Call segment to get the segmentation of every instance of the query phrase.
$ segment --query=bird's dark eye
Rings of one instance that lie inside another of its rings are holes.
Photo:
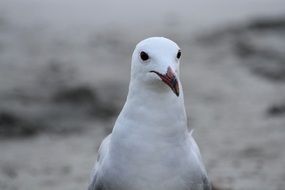
[[[176,56],[178,60],[179,58],[180,60],[181,54],[181,50],[179,50]]]
[[[149,55],[145,52],[143,50],[140,54],[140,58],[144,61],[147,61],[149,59]]]

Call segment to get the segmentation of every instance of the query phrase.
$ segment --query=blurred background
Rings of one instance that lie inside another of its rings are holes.
[[[186,107],[190,120],[190,127],[195,129],[194,135],[200,147],[210,177],[217,190],[284,190],[285,184],[285,0],[207,0],[203,1],[185,0],[166,2],[162,0],[154,1],[111,1],[83,0],[79,1],[59,0],[0,0],[0,190],[46,189],[71,190],[86,189],[90,172],[96,158],[96,153],[102,139],[111,132],[116,117],[123,105],[127,94],[132,50],[139,41],[150,36],[162,36],[167,37],[178,43],[182,50],[181,68]]]

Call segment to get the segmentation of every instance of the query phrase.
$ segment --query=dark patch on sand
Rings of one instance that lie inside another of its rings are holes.
[[[1,112],[0,113],[0,136],[8,137],[9,136],[29,136],[33,135],[37,133],[39,129],[37,122],[34,120],[30,120],[26,118],[23,118],[13,113],[3,111]]]
[[[274,82],[285,82],[285,15],[280,17],[266,18],[261,18],[253,20],[247,23],[243,23],[228,27],[218,31],[210,33],[198,38],[198,42],[211,47],[215,46],[215,48],[222,47],[228,47],[229,55],[235,55],[241,64],[247,68],[256,75]]]
[[[65,104],[69,104],[76,107],[79,106],[82,108],[85,108],[86,112],[91,116],[98,119],[107,119],[113,116],[118,112],[118,108],[110,101],[109,103],[103,102],[101,101],[99,97],[96,93],[95,90],[90,87],[86,86],[79,86],[75,87],[67,88],[56,92],[57,93],[53,95],[52,100],[59,105],[62,103]]]
[[[77,132],[77,133],[85,129],[95,120],[106,122],[110,120],[114,115],[118,113],[118,107],[113,100],[107,102],[103,100],[102,95],[97,93],[97,89],[87,84],[83,84],[76,80],[74,69],[66,66],[63,67],[59,62],[53,60],[48,66],[41,68],[38,75],[35,74],[35,82],[31,84],[20,86],[5,93],[0,96],[0,137],[25,137],[38,134],[39,133],[49,133],[64,134]],[[104,95],[110,97],[113,95],[107,94]]]
[[[276,117],[285,116],[285,103],[282,104],[281,102],[280,104],[276,104],[271,106],[268,108],[267,108],[266,112],[268,116]]]
[[[56,102],[57,103],[67,103],[80,105],[85,104],[93,104],[98,102],[99,101],[97,95],[96,95],[94,90],[87,86],[76,86],[78,87],[74,87],[63,89],[60,91],[58,91],[53,95],[52,100]]]

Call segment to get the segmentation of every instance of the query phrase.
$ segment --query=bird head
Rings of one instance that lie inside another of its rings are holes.
[[[180,49],[176,43],[166,38],[162,37],[152,37],[144,40],[138,43],[133,53],[132,57],[131,80],[135,81],[139,81],[144,83],[148,86],[155,86],[156,89],[159,88],[163,89],[162,92],[166,91],[172,91],[178,98],[179,94],[179,84],[180,86],[179,77],[179,68],[181,53]]]

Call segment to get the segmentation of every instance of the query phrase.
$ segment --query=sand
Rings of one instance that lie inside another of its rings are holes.
[[[190,121],[190,127],[195,129],[194,135],[200,147],[211,180],[218,189],[245,190],[283,190],[285,185],[285,120],[283,107],[285,103],[285,84],[281,72],[284,66],[282,49],[285,39],[282,27],[264,31],[249,29],[244,26],[254,21],[254,17],[266,18],[271,14],[269,18],[285,10],[283,1],[253,1],[249,8],[246,1],[232,5],[222,0],[213,5],[213,17],[209,16],[209,7],[204,9],[202,4],[196,3],[191,9],[194,16],[189,19],[186,6],[181,11],[172,4],[158,12],[151,8],[151,15],[144,17],[143,12],[139,11],[138,20],[133,18],[127,19],[136,10],[117,12],[113,10],[117,17],[111,16],[102,21],[98,16],[104,13],[90,1],[86,1],[82,4],[52,1],[43,3],[38,1],[30,0],[25,3],[15,0],[0,2],[0,62],[0,125],[3,129],[7,124],[26,129],[21,131],[1,134],[0,145],[0,190],[35,189],[87,189],[90,171],[93,166],[101,140],[111,131],[117,114],[123,105],[127,93],[130,67],[130,57],[135,44],[143,38],[154,35],[161,35],[171,38],[182,47],[181,74],[187,111]],[[246,57],[237,52],[241,41],[252,48]],[[269,51],[274,53],[272,59],[261,55]],[[3,113],[8,113],[10,120],[3,120]],[[218,15],[221,5],[226,11]],[[64,12],[66,4],[70,6],[70,11]],[[76,90],[70,93],[70,89],[83,89],[83,93]],[[56,99],[58,93],[64,94],[63,98]],[[262,67],[255,67],[258,62],[264,63]],[[137,23],[148,21],[144,27]],[[109,3],[99,5],[107,9]],[[91,108],[86,102],[93,102]],[[242,32],[235,32],[237,27]],[[112,109],[104,109],[104,105]],[[129,4],[133,8],[137,5]],[[152,20],[152,16],[158,19]]]

